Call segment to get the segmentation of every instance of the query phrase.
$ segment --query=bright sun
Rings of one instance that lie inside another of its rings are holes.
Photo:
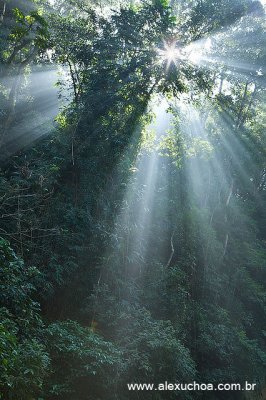
[[[180,55],[180,50],[176,47],[176,43],[174,42],[170,44],[165,43],[163,49],[159,50],[159,54],[162,60],[167,62],[167,67],[169,67],[171,63],[177,64],[178,59],[180,59],[181,53]]]
[[[203,39],[199,40],[182,47],[180,47],[176,41],[168,42],[164,42],[164,47],[158,50],[159,60],[161,63],[166,64],[166,69],[168,70],[172,63],[177,67],[180,62],[184,62],[196,65],[201,65],[207,58],[210,53],[212,46],[212,38]]]

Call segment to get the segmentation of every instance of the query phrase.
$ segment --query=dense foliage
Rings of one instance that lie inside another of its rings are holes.
[[[256,383],[257,390],[249,395],[259,399],[265,386],[266,356],[265,338],[266,262],[265,196],[266,182],[265,155],[265,29],[264,10],[260,1],[244,0],[188,0],[123,1],[119,2],[76,0],[47,2],[38,0],[0,0],[0,9],[0,354],[0,400],[109,400],[144,399],[247,399],[247,392],[240,391],[214,392],[128,391],[127,383],[196,382],[213,383]]]

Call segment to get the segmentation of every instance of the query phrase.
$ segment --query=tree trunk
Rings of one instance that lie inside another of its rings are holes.
[[[237,125],[238,129],[240,127],[240,123],[246,100],[248,88],[249,82],[246,82],[246,83],[243,96],[242,99],[239,112],[238,115],[237,121]]]
[[[0,17],[0,22],[3,23],[6,11],[6,4],[7,4],[5,0],[3,3],[3,6],[2,11]]]

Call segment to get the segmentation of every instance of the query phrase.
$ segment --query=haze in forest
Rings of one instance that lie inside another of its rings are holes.
[[[266,253],[265,202],[266,177],[265,104],[265,2],[253,0],[150,0],[146,1],[34,0],[0,0],[0,400],[128,400],[133,399],[172,400],[253,400],[264,399],[266,391],[265,304],[266,295],[265,282]],[[200,390],[197,385],[212,385],[213,390]],[[180,390],[179,385],[194,385],[192,390]],[[132,384],[154,385],[133,388]],[[168,390],[159,390],[166,381]]]

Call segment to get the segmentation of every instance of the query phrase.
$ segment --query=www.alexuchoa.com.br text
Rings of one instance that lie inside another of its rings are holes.
[[[220,383],[216,385],[209,383],[200,383],[196,382],[186,383],[170,383],[166,381],[163,383],[159,383],[158,385],[151,383],[131,383],[127,384],[128,390],[131,391],[192,391],[254,391],[256,388],[256,383],[250,383],[246,381],[242,384],[238,383]]]

